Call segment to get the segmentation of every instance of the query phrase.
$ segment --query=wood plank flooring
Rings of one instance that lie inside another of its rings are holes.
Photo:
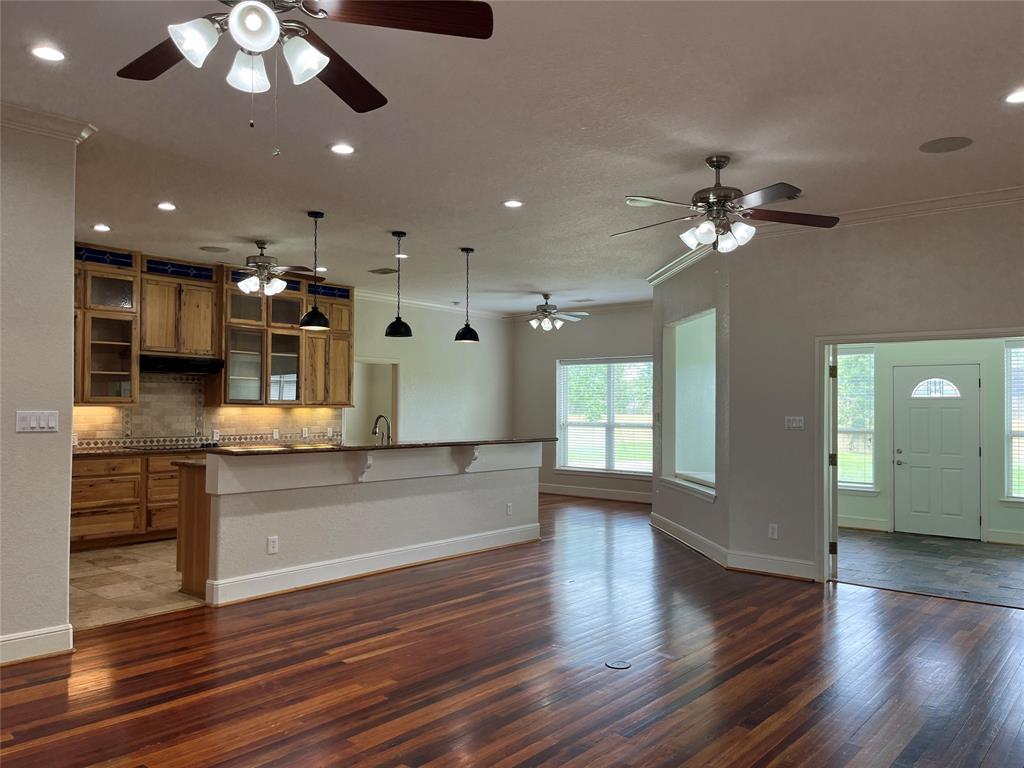
[[[76,654],[6,667],[2,673],[2,766],[122,766],[160,768],[208,766],[601,766],[1024,766],[1024,611],[842,585],[826,586],[724,570],[648,527],[647,506],[542,496],[542,541],[217,609],[200,608],[77,633]],[[608,670],[605,660],[631,661],[629,670]]]

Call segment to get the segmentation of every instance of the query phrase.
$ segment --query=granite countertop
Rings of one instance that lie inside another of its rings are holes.
[[[516,444],[542,442],[554,442],[558,439],[554,437],[541,437],[537,438],[524,438],[423,442],[397,442],[390,445],[371,444],[357,445],[350,445],[319,443],[288,445],[247,445],[225,446],[207,449],[206,453],[231,456],[272,455],[303,453],[369,451],[410,449],[417,448],[471,446]]]
[[[211,445],[196,445],[194,446],[153,446],[145,447],[133,446],[72,449],[73,458],[101,458],[110,457],[182,454],[198,454],[205,453],[215,446]]]

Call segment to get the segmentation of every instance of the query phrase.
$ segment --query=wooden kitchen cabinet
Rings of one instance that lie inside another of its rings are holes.
[[[310,405],[326,405],[328,400],[327,384],[328,370],[328,339],[326,334],[314,333],[308,333],[305,337],[305,372],[303,378],[304,389],[303,394],[304,403]]]
[[[265,332],[259,329],[229,326],[226,330],[225,391],[225,402],[256,404],[264,402],[264,362]]]
[[[145,352],[159,352],[197,356],[216,356],[216,290],[214,286],[193,284],[177,280],[145,275],[142,279],[141,317],[142,333],[141,349]]]
[[[337,334],[329,332],[308,332],[306,336],[306,353],[303,380],[305,385],[303,393],[305,405],[351,406],[352,346],[351,336],[344,334]]]
[[[120,273],[97,270],[86,270],[85,275],[85,287],[86,307],[90,309],[133,313],[137,311],[138,303],[138,277],[134,274]]]
[[[145,276],[142,280],[141,313],[141,350],[149,352],[178,352],[179,282],[172,280]]]
[[[212,286],[191,285],[182,283],[180,294],[178,338],[180,353],[201,356],[215,356],[217,352],[216,313],[216,292]]]
[[[138,393],[138,325],[136,316],[112,312],[85,311],[84,316],[84,327],[82,345],[82,379],[83,383],[82,402],[109,404],[137,402]]]

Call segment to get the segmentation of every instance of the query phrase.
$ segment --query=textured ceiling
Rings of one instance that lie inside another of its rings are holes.
[[[409,231],[403,287],[411,297],[443,302],[460,299],[463,283],[460,245],[474,246],[474,305],[494,310],[524,310],[541,301],[528,293],[550,289],[564,306],[581,297],[604,303],[648,299],[645,276],[683,250],[672,225],[614,241],[607,234],[672,216],[671,209],[629,209],[621,201],[626,193],[685,198],[712,179],[701,159],[714,150],[735,156],[723,180],[748,191],[782,179],[804,188],[803,199],[779,207],[833,213],[1024,184],[1024,105],[1006,105],[1003,96],[1024,83],[1024,3],[849,3],[495,2],[495,37],[484,42],[319,21],[317,31],[391,100],[387,107],[357,116],[317,81],[296,88],[283,78],[278,94],[279,134],[274,134],[273,93],[255,98],[256,128],[249,129],[250,100],[222,82],[233,51],[225,37],[201,71],[182,63],[151,84],[117,79],[116,70],[162,38],[165,25],[218,10],[217,2],[83,2],[2,2],[2,90],[7,101],[87,120],[100,130],[79,148],[77,237],[179,258],[214,260],[197,249],[203,244],[230,247],[225,259],[242,260],[254,238],[267,238],[281,261],[311,262],[310,208],[323,209],[322,252],[332,280],[390,292],[394,278],[369,275],[367,269],[392,264],[391,228]],[[975,144],[953,155],[927,155],[916,151],[921,142],[948,134],[971,136]],[[58,45],[68,58],[56,66],[32,58],[28,48],[43,41]],[[357,147],[353,156],[332,156],[326,146],[341,139]],[[165,198],[179,204],[173,215],[159,212],[152,205]],[[500,205],[512,196],[526,202],[518,211]],[[106,236],[91,231],[97,220],[114,227]]]

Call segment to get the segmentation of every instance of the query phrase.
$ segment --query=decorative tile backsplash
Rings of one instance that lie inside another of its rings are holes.
[[[203,377],[185,375],[148,373],[141,376],[138,404],[131,406],[75,406],[73,416],[73,431],[78,438],[78,449],[108,447],[190,446],[211,440],[213,428],[221,431],[221,443],[272,442],[274,429],[279,429],[281,442],[326,438],[329,426],[335,439],[341,439],[343,409],[316,407],[285,408],[281,407],[203,407]],[[309,428],[309,438],[302,437],[302,428]]]

